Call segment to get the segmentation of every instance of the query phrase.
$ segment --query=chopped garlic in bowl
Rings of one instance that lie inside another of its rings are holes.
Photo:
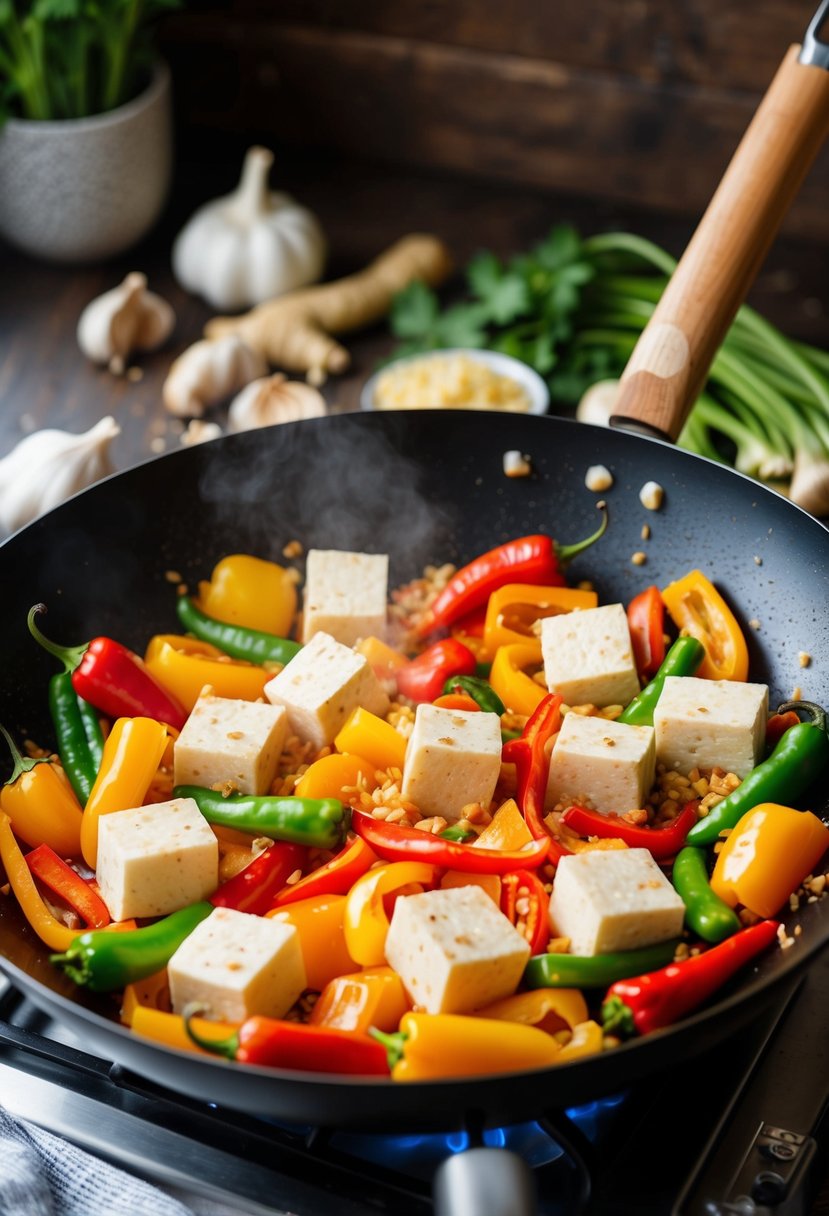
[[[384,368],[366,382],[361,395],[361,407],[365,410],[430,409],[436,408],[490,410],[539,414],[546,411],[549,400],[548,390],[542,378],[526,364],[509,356],[486,350],[448,349],[398,360]]]

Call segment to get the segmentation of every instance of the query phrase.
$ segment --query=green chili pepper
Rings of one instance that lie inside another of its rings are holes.
[[[712,943],[717,943],[736,933],[743,927],[736,913],[710,887],[706,861],[706,852],[702,849],[686,845],[676,856],[672,871],[672,883],[686,907],[686,924],[703,940]]]
[[[671,963],[674,957],[677,941],[672,940],[638,949],[592,956],[578,956],[566,954],[548,953],[531,958],[525,970],[523,979],[528,988],[555,987],[575,987],[582,988],[603,987],[621,979],[660,968]]]
[[[345,841],[350,819],[341,801],[332,798],[320,799],[239,794],[225,796],[219,791],[203,787],[185,785],[174,787],[173,796],[194,799],[207,822],[250,832],[279,840],[326,849],[339,848]]]
[[[689,636],[682,636],[677,639],[671,647],[653,679],[627,706],[616,721],[632,725],[653,725],[653,714],[664,685],[665,678],[669,676],[691,676],[697,671],[705,655],[704,647],[697,639]]]
[[[492,663],[488,661],[477,661],[476,666],[475,675],[482,679],[488,679],[491,672]]]
[[[177,599],[176,610],[180,621],[185,628],[196,637],[217,647],[232,657],[257,664],[274,663],[286,664],[301,650],[301,645],[294,641],[263,632],[220,621],[201,612],[187,596]]]
[[[462,843],[473,839],[477,839],[477,834],[473,829],[466,827],[462,827],[454,823],[438,834],[443,839]]]
[[[142,928],[122,931],[94,930],[78,936],[64,953],[51,955],[49,960],[61,969],[76,983],[96,992],[107,992],[121,989],[164,968],[181,943],[214,910],[211,902],[203,901],[188,906]]]
[[[780,803],[789,807],[829,765],[829,740],[826,711],[815,703],[800,701],[782,704],[776,712],[801,711],[809,713],[812,720],[792,726],[781,737],[770,756],[751,771],[734,791],[716,805],[688,834],[687,844],[702,846],[714,844],[723,831],[734,828],[745,813],[764,802]]]
[[[62,766],[82,807],[86,804],[100,766],[104,743],[103,735],[97,712],[94,707],[76,693],[71,679],[75,664],[67,659],[61,648],[55,647],[42,635],[34,619],[44,608],[39,603],[30,610],[27,621],[32,636],[47,650],[63,661],[65,670],[52,676],[49,683],[48,700],[51,715],[56,734],[57,747]]]
[[[482,711],[495,713],[501,716],[506,712],[503,702],[487,681],[476,676],[453,675],[449,677],[445,682],[443,690],[444,694],[451,694],[460,691],[472,698]]]

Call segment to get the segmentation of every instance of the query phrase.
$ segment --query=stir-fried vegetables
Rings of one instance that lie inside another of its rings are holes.
[[[275,1067],[415,1080],[556,1066],[677,1021],[700,1005],[784,931],[772,920],[805,880],[817,899],[829,828],[810,812],[768,803],[773,797],[794,801],[829,764],[826,713],[809,703],[786,705],[769,719],[765,686],[749,683],[739,621],[705,575],[693,570],[662,589],[647,587],[607,615],[593,591],[567,589],[550,539],[534,536],[494,549],[455,574],[396,635],[346,644],[328,636],[324,669],[292,680],[294,656],[311,653],[296,639],[295,582],[271,563],[234,554],[201,587],[202,603],[181,594],[170,610],[196,637],[158,635],[147,642],[148,663],[108,643],[66,652],[45,641],[30,614],[32,633],[67,665],[48,691],[60,754],[23,757],[5,730],[15,766],[0,796],[0,854],[13,898],[66,975],[98,992],[124,992],[123,1019],[135,1032],[177,1047]],[[555,618],[576,611],[582,633],[602,621],[601,643],[578,653],[581,704],[568,704],[548,661],[550,641],[567,646]],[[230,683],[205,689],[171,662],[176,655],[230,675]],[[612,704],[619,663],[641,691],[625,705]],[[107,697],[75,683],[78,662],[97,669]],[[257,574],[277,597],[273,611],[257,605]],[[694,691],[685,717],[671,697],[678,687]],[[371,614],[354,591],[353,615]],[[217,698],[233,715],[218,725]],[[281,628],[284,638],[257,630],[261,623]],[[91,711],[103,745],[84,724]]]

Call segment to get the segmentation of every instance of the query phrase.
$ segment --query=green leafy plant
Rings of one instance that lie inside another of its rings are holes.
[[[164,11],[178,7],[180,0],[0,0],[0,122],[11,116],[37,120],[71,119],[106,112],[135,97],[146,83],[153,57],[152,40],[155,19]]]
[[[629,233],[608,233],[582,239],[575,227],[559,226],[529,252],[504,262],[488,251],[477,255],[466,268],[466,297],[442,309],[438,296],[421,283],[414,283],[394,299],[390,325],[399,342],[394,358],[454,346],[495,349],[521,359],[545,377],[557,406],[575,407],[586,390],[598,381],[620,376],[677,263],[671,256],[650,241]],[[817,514],[829,514],[829,354],[790,340],[753,310],[742,307],[714,361],[706,385],[680,437],[679,445],[710,458],[732,462],[741,472],[788,489],[794,499]]]

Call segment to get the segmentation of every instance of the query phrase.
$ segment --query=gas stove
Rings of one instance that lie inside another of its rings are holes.
[[[459,1154],[476,1151],[476,1178],[534,1191],[540,1216],[659,1216],[806,1216],[829,1163],[829,1065],[824,1020],[829,997],[829,950],[824,950],[804,976],[790,980],[757,1020],[705,1056],[586,1105],[551,1112],[544,1119],[503,1128],[425,1135],[377,1135],[277,1124],[170,1092],[119,1066],[90,1055],[79,1040],[6,983],[0,999],[0,1101],[6,1108],[151,1181],[220,1200],[230,1212],[260,1216],[371,1216],[381,1211],[401,1216],[425,1216],[434,1211],[475,1213],[475,1199],[468,1194],[468,1174],[456,1170]],[[512,1149],[530,1169],[496,1153],[500,1148]]]

